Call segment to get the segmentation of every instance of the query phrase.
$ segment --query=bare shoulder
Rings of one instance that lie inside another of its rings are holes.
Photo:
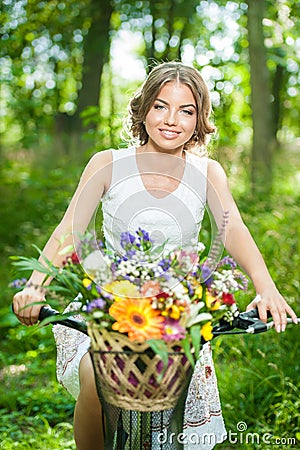
[[[103,169],[108,166],[111,165],[112,161],[112,151],[110,148],[109,150],[105,150],[100,152],[98,152],[92,156],[87,165],[86,168],[94,172],[100,169]]]
[[[209,183],[210,184],[214,185],[223,186],[228,184],[228,180],[225,172],[221,164],[217,161],[212,159],[208,159],[208,164],[207,175]]]
[[[102,186],[104,192],[107,190],[110,184],[112,173],[112,150],[103,150],[105,151],[98,152],[92,156],[85,167],[81,177],[81,182],[85,183],[93,180],[99,187]]]
[[[84,170],[84,175],[89,176],[87,177],[94,175],[99,172],[105,173],[105,171],[110,169],[111,171],[112,155],[112,151],[110,150],[103,150],[105,151],[98,152],[93,155],[88,162]]]

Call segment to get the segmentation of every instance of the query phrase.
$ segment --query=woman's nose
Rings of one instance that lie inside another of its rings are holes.
[[[166,113],[164,122],[165,122],[166,125],[175,125],[177,124],[177,120],[176,113],[174,111],[170,110],[169,109]]]

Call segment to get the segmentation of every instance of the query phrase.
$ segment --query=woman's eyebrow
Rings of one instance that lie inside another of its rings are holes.
[[[192,107],[196,109],[196,105],[194,104],[183,104],[185,105],[180,105],[180,108]],[[168,105],[170,104],[166,101],[159,98],[157,98],[154,100],[161,102],[166,105]]]

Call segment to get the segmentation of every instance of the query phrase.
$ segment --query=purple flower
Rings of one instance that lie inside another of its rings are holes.
[[[19,289],[25,287],[27,280],[26,278],[21,278],[23,279],[17,279],[12,281],[9,285],[9,287],[15,289]]]
[[[105,300],[104,300],[101,298],[97,298],[88,303],[86,307],[86,311],[87,313],[91,313],[94,309],[100,309],[100,310],[104,308],[106,304]]]
[[[166,272],[171,266],[171,260],[169,259],[163,258],[165,259],[163,259],[158,262],[158,266],[162,267],[163,271]]]
[[[187,286],[189,296],[191,296],[191,298],[194,294],[194,289],[192,287],[190,282],[188,281],[186,281],[186,288]]]
[[[212,284],[213,280],[213,275],[211,270],[207,265],[203,264],[201,267],[201,275],[202,279],[206,286],[210,286]]]
[[[218,265],[218,267],[225,266],[223,265],[228,265],[233,269],[235,269],[237,266],[236,261],[235,263],[234,259],[229,256],[226,256],[222,259],[221,259]]]
[[[239,283],[238,284],[238,288],[242,290],[247,290],[248,286],[248,280],[244,274],[242,273],[235,273],[236,280],[238,280],[241,282]]]
[[[132,249],[128,250],[126,252],[126,256],[127,258],[125,259],[129,259],[133,257],[136,253],[136,251]]]
[[[161,275],[162,279],[163,279],[167,281],[169,281],[172,277],[170,273],[165,272]]]
[[[98,285],[96,283],[95,287],[98,294],[101,294],[102,290],[102,288]]]
[[[101,295],[106,299],[112,301],[114,298],[112,293],[108,292],[103,289],[102,290]]]
[[[123,249],[124,247],[125,251],[127,247],[133,245],[135,241],[135,236],[134,236],[127,231],[121,233],[121,238],[120,243]]]
[[[141,240],[152,243],[153,242],[150,237],[149,233],[141,228],[139,228],[137,232],[138,236],[140,236]]]

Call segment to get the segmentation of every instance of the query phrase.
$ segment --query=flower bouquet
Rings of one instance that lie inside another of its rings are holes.
[[[172,408],[180,396],[193,367],[199,356],[203,342],[211,340],[213,325],[220,320],[232,321],[237,312],[234,293],[246,289],[247,281],[231,258],[226,257],[213,267],[209,259],[201,258],[204,248],[200,242],[192,249],[179,249],[165,254],[162,246],[156,246],[146,231],[139,228],[134,234],[127,232],[122,233],[120,243],[123,253],[115,254],[104,249],[103,245],[90,234],[82,238],[76,252],[69,253],[62,268],[55,267],[42,253],[40,260],[22,257],[14,263],[21,269],[36,269],[52,278],[51,284],[45,288],[50,294],[54,292],[65,299],[80,298],[83,306],[80,311],[87,320],[94,366],[103,399],[108,403],[124,409],[143,411],[152,411]]]

